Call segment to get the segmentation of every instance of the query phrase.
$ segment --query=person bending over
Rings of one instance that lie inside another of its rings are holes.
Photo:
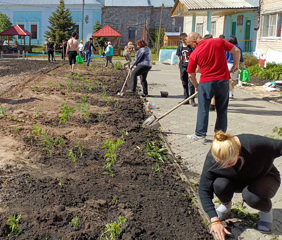
[[[276,193],[280,185],[280,173],[274,165],[274,159],[282,155],[282,140],[276,140],[262,136],[250,134],[242,134],[235,136],[220,131],[215,134],[210,150],[207,154],[201,176],[199,188],[199,195],[204,210],[208,215],[211,221],[211,228],[210,232],[215,234],[217,239],[221,240],[225,240],[225,234],[230,234],[220,221],[225,218],[231,207],[234,193],[242,193],[243,200],[251,207],[260,211],[260,219],[257,226],[260,231],[271,232],[271,227],[273,219],[272,212],[272,204],[271,199]],[[214,194],[219,198],[221,204],[216,210],[212,201]]]
[[[148,95],[148,90],[147,77],[148,73],[152,67],[151,57],[151,51],[144,40],[138,40],[136,43],[137,48],[139,48],[131,65],[130,67],[131,71],[136,64],[136,68],[132,71],[131,78],[131,89],[125,91],[129,93],[134,93],[136,92],[137,84],[137,77],[140,76],[141,82],[143,89],[143,94],[141,95],[145,96]]]

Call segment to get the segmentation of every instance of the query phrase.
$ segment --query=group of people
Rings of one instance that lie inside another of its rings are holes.
[[[235,36],[230,36],[227,41],[223,37],[215,38],[209,35],[202,38],[200,34],[193,32],[188,35],[182,33],[181,37],[182,43],[176,52],[179,57],[180,74],[184,90],[184,97],[186,98],[196,90],[198,93],[198,108],[196,129],[194,134],[186,136],[190,139],[197,141],[205,142],[208,125],[209,110],[213,96],[215,100],[215,107],[217,115],[214,132],[215,136],[205,160],[199,187],[199,195],[204,210],[210,218],[210,231],[215,234],[216,239],[221,240],[225,240],[225,235],[231,233],[223,226],[222,221],[230,210],[232,205],[232,200],[234,193],[242,193],[243,201],[251,207],[260,211],[260,218],[257,228],[263,232],[271,232],[273,217],[273,213],[271,199],[276,193],[281,183],[280,174],[273,163],[275,158],[282,156],[282,141],[251,134],[242,134],[235,136],[226,133],[227,129],[227,111],[229,99],[233,97],[234,82],[238,77],[239,62],[243,63],[242,50],[238,47],[238,43]],[[213,201],[214,194],[218,197],[221,202],[220,206],[216,210]],[[201,72],[199,83],[196,79],[196,72]],[[185,61],[189,63],[184,65]]]
[[[204,142],[207,134],[210,105],[213,98],[217,116],[214,130],[215,134],[210,150],[206,157],[199,185],[199,194],[203,208],[210,218],[210,231],[215,234],[218,240],[225,240],[225,235],[231,233],[223,226],[222,221],[231,208],[234,193],[242,193],[243,199],[249,206],[260,211],[260,220],[258,224],[258,230],[265,232],[271,232],[273,217],[271,198],[275,195],[281,183],[279,171],[275,167],[273,163],[275,158],[282,156],[282,141],[251,134],[242,134],[234,136],[227,133],[227,111],[229,100],[233,95],[234,81],[238,78],[239,61],[243,62],[242,53],[235,36],[231,36],[227,41],[222,36],[215,39],[210,34],[203,38],[200,34],[193,32],[188,35],[184,33],[180,35],[182,43],[177,50],[179,62],[180,76],[184,92],[185,99],[198,91],[198,105],[191,99],[191,106],[198,106],[196,129],[194,134],[186,136],[190,139],[197,141]],[[131,88],[125,92],[130,93],[137,93],[137,77],[140,76],[143,91],[141,95],[148,96],[148,89],[147,76],[152,67],[151,57],[151,51],[144,40],[139,40],[135,43],[138,49],[131,64],[131,53],[135,51],[134,45],[130,42],[125,46],[124,55],[126,62],[125,66],[129,66],[131,74]],[[76,33],[72,33],[72,38],[66,43],[66,53],[73,72],[76,57],[79,46]],[[107,42],[105,51],[106,59],[105,68],[109,62],[112,66],[113,49],[111,42]],[[95,49],[91,38],[85,45],[87,60],[91,55],[91,48]],[[221,204],[216,210],[213,201],[214,194],[219,198]],[[196,72],[201,72],[199,83],[196,79]]]

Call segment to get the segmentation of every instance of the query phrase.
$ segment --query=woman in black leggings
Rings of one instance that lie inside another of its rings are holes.
[[[206,157],[200,181],[199,194],[203,208],[211,220],[211,233],[215,233],[217,239],[221,240],[225,240],[225,234],[231,234],[223,226],[220,220],[224,218],[231,208],[233,193],[242,193],[243,200],[251,207],[260,211],[260,220],[258,224],[258,230],[265,232],[271,232],[272,223],[273,219],[271,198],[276,194],[281,182],[279,172],[273,164],[275,158],[282,156],[282,140],[276,140],[261,136],[249,134],[241,134],[236,136],[232,136],[226,133],[220,131],[216,133],[210,150]],[[221,204],[216,210],[212,201],[214,193],[219,199]]]
[[[49,37],[48,42],[46,46],[46,50],[48,55],[48,62],[50,62],[50,55],[52,58],[52,63],[54,60],[54,53],[55,43],[51,41],[53,40],[50,38]]]

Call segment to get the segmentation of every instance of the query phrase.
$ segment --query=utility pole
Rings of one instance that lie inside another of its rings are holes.
[[[82,13],[82,27],[81,36],[81,40],[83,40],[83,36],[84,22],[84,12],[85,0],[83,0]]]
[[[162,4],[160,18],[159,33],[158,34],[157,49],[157,54],[159,54],[160,48],[160,38],[161,32],[162,18],[163,12],[164,4]]]

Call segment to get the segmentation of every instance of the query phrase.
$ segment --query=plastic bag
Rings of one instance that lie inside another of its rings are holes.
[[[76,62],[79,64],[83,64],[83,58],[81,56],[77,55],[76,58]]]

